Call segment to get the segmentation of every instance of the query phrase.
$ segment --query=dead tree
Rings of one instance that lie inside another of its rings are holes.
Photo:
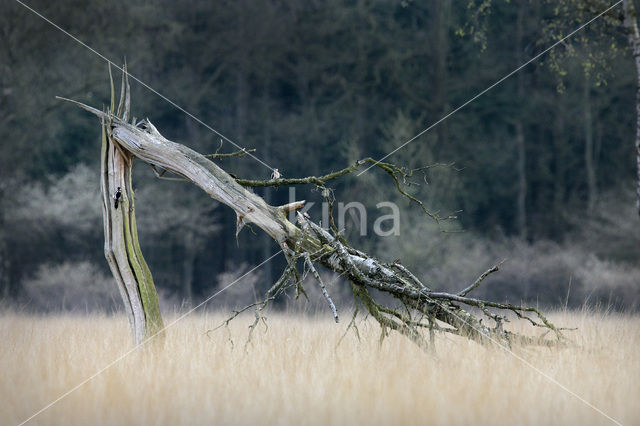
[[[327,182],[352,172],[367,164],[372,164],[390,175],[399,191],[436,220],[442,219],[427,210],[423,204],[402,188],[407,178],[422,169],[407,170],[393,164],[364,159],[340,171],[321,176],[287,179],[278,176],[264,181],[241,179],[230,175],[208,158],[185,146],[165,139],[148,119],[137,122],[130,119],[130,102],[129,87],[125,72],[119,106],[115,108],[113,84],[111,106],[106,112],[71,100],[101,119],[103,133],[102,190],[105,226],[105,253],[120,289],[137,341],[157,331],[162,325],[152,278],[138,246],[131,181],[131,168],[135,157],[151,165],[154,169],[172,173],[198,186],[208,195],[233,209],[237,216],[237,233],[247,224],[253,224],[274,239],[286,257],[288,264],[281,276],[266,294],[264,301],[235,312],[230,320],[246,309],[255,308],[257,323],[265,306],[292,286],[302,291],[302,280],[309,272],[316,278],[337,322],[337,311],[316,269],[320,265],[342,275],[349,284],[357,304],[351,326],[361,306],[381,325],[383,337],[391,330],[401,333],[423,348],[428,346],[425,332],[432,338],[436,331],[461,335],[477,341],[498,340],[512,342],[551,344],[562,339],[561,332],[536,308],[482,300],[467,296],[489,275],[499,269],[499,264],[482,274],[475,282],[456,293],[438,292],[426,285],[414,274],[399,263],[386,263],[350,246],[332,223],[329,231],[298,213],[298,226],[287,220],[287,213],[300,209],[306,202],[300,201],[280,206],[271,206],[248,188],[257,187],[305,184],[314,185],[328,194]],[[531,337],[514,333],[503,328],[509,313],[537,327],[553,332],[555,338]],[[379,303],[372,294],[372,289],[392,295],[401,309]],[[120,186],[122,208],[116,209],[114,196]],[[244,150],[230,155],[244,155]]]
[[[132,186],[132,172],[135,156],[129,151],[123,148],[110,135],[107,116],[116,116],[125,121],[130,115],[129,88],[127,79],[123,78],[119,106],[115,109],[115,91],[111,77],[111,103],[108,113],[102,117],[101,178],[101,192],[105,240],[104,247],[105,256],[118,286],[136,343],[160,331],[164,327],[159,308],[157,293],[150,270],[142,254],[139,243],[136,223],[134,197]]]

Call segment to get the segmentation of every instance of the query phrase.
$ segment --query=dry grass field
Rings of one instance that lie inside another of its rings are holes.
[[[137,350],[41,414],[28,424],[85,425],[117,425],[306,424],[373,424],[536,424],[593,425],[614,423],[500,348],[475,344],[449,336],[438,337],[435,356],[423,353],[402,337],[390,337],[379,347],[379,329],[371,321],[360,323],[361,342],[351,332],[336,349],[346,324],[336,325],[329,320],[297,316],[269,316],[269,330],[260,329],[245,349],[249,318],[238,318],[230,327],[230,336],[223,328],[208,336],[204,332],[218,324],[221,318],[195,314],[170,327],[164,339]],[[0,365],[2,369],[0,425],[16,425],[132,347],[125,317],[87,316],[37,317],[11,313],[0,314]],[[565,348],[515,348],[514,352],[624,425],[640,423],[640,317],[581,312],[552,314],[556,323],[580,328],[569,333],[577,346]]]

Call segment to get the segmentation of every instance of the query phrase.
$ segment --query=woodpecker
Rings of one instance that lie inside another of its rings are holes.
[[[122,187],[117,187],[117,189],[113,197],[115,201],[114,204],[115,209],[117,209],[122,195],[121,188]]]

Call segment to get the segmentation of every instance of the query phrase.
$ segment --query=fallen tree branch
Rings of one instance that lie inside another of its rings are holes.
[[[363,165],[370,164],[386,172],[393,180],[399,193],[412,202],[420,206],[423,211],[429,216],[437,221],[447,220],[456,218],[455,216],[449,215],[445,217],[440,217],[437,212],[432,212],[427,209],[423,202],[410,194],[402,186],[412,186],[417,184],[409,180],[417,173],[422,173],[424,182],[426,183],[426,170],[437,167],[452,167],[454,163],[439,163],[412,169],[403,168],[391,163],[380,162],[370,157],[368,157],[357,161],[352,165],[335,172],[320,176],[310,176],[302,178],[282,178],[263,180],[235,179],[240,185],[247,187],[273,187],[297,185],[314,185],[323,188],[327,182],[349,174],[356,171]]]
[[[304,255],[305,263],[307,267],[315,278],[325,299],[326,299],[333,314],[335,322],[339,322],[337,310],[333,301],[327,291],[322,279],[314,266],[309,254],[305,253]]]
[[[237,157],[242,157],[248,154],[256,152],[256,149],[247,149],[243,148],[240,150],[234,152],[228,153],[220,153],[218,152],[221,146],[216,151],[216,152],[212,154],[208,154],[204,155],[204,157],[214,159],[226,158]]]
[[[326,182],[352,172],[363,164],[373,163],[392,177],[400,193],[421,206],[424,211],[436,220],[443,220],[427,210],[423,203],[403,190],[402,186],[412,184],[408,179],[415,173],[424,172],[426,168],[408,170],[389,163],[379,163],[371,159],[364,159],[347,168],[323,176],[294,179],[279,178],[263,181],[252,181],[235,178],[204,156],[187,147],[164,138],[148,119],[135,124],[127,123],[128,113],[115,114],[110,110],[106,112],[72,101],[84,109],[98,116],[105,125],[105,132],[111,141],[128,156],[135,157],[156,167],[183,177],[198,186],[210,196],[233,209],[237,215],[238,230],[247,223],[255,224],[274,239],[287,258],[288,264],[280,278],[267,292],[263,301],[255,303],[233,313],[226,323],[248,309],[255,308],[255,320],[250,329],[251,333],[263,318],[262,312],[270,302],[294,286],[298,294],[305,294],[301,284],[309,271],[316,278],[337,322],[337,310],[325,287],[315,266],[319,264],[337,273],[350,283],[357,306],[361,305],[382,326],[381,340],[393,329],[423,348],[427,348],[435,331],[457,334],[481,342],[501,340],[511,342],[552,344],[562,338],[560,331],[536,308],[500,303],[467,297],[468,293],[478,287],[488,275],[499,270],[500,263],[484,273],[472,284],[457,294],[434,291],[400,263],[384,263],[369,255],[349,246],[332,223],[333,234],[299,213],[297,217],[300,228],[287,220],[287,213],[302,208],[304,200],[282,206],[272,206],[245,187],[312,184],[326,189],[326,197],[331,198],[331,191],[324,186]],[[556,340],[517,334],[504,329],[504,323],[509,321],[505,313],[512,313],[536,327],[541,327],[554,333]],[[391,295],[403,309],[397,309],[377,302],[372,294],[372,289]],[[128,85],[123,85],[124,104],[127,111],[129,95]],[[303,274],[298,273],[297,264],[302,259],[304,265]],[[429,330],[429,342],[423,335],[423,330]]]
[[[479,286],[486,277],[495,272],[499,271],[500,267],[505,263],[505,259],[498,264],[494,266],[480,275],[480,276],[476,281],[466,288],[458,293],[459,296],[464,296]]]

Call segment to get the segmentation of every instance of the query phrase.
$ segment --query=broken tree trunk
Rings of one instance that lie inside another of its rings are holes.
[[[301,282],[309,271],[316,278],[337,322],[337,311],[313,264],[319,264],[344,276],[351,286],[357,304],[354,319],[361,305],[381,324],[384,337],[390,329],[398,331],[422,347],[428,346],[422,330],[453,333],[480,341],[499,339],[527,343],[551,343],[543,337],[529,337],[512,333],[502,327],[510,319],[502,313],[511,313],[535,326],[554,332],[559,341],[561,333],[538,309],[476,299],[467,296],[490,274],[499,269],[499,264],[481,275],[476,282],[455,294],[434,291],[399,263],[384,263],[367,254],[350,247],[333,226],[331,233],[298,213],[300,228],[287,220],[287,213],[302,208],[304,200],[278,207],[270,205],[246,187],[276,186],[295,184],[313,184],[330,194],[325,182],[356,170],[365,163],[373,164],[391,176],[400,192],[437,220],[437,216],[427,211],[423,204],[402,189],[401,184],[415,172],[424,169],[406,170],[389,163],[380,163],[370,159],[362,160],[343,170],[325,176],[294,179],[275,178],[267,181],[253,181],[234,178],[204,156],[187,147],[164,138],[148,119],[129,124],[129,89],[124,76],[123,91],[118,112],[106,112],[72,101],[102,119],[105,145],[103,149],[103,198],[105,210],[105,251],[128,309],[137,340],[162,325],[157,307],[157,298],[151,277],[137,244],[131,185],[131,167],[134,156],[156,168],[174,173],[195,184],[213,198],[232,208],[237,213],[237,233],[245,224],[252,223],[272,237],[286,256],[289,265],[274,286],[268,291],[264,301],[247,307],[256,307],[256,322],[265,305],[292,286],[301,289]],[[378,303],[370,292],[371,288],[392,295],[403,309],[394,308]],[[119,185],[122,189],[122,209],[116,210],[110,197]],[[302,276],[298,270],[299,260],[304,265]]]
[[[158,297],[150,270],[143,256],[139,245],[135,214],[134,196],[132,186],[132,168],[135,157],[128,151],[122,149],[112,137],[110,129],[111,121],[108,117],[119,117],[125,121],[129,113],[129,107],[123,105],[125,99],[123,95],[117,113],[114,108],[113,82],[112,85],[112,102],[110,112],[102,118],[101,187],[105,241],[104,248],[105,256],[118,286],[136,343],[140,343],[144,338],[154,335],[164,327],[158,304]],[[122,94],[128,93],[128,87],[123,87]]]

